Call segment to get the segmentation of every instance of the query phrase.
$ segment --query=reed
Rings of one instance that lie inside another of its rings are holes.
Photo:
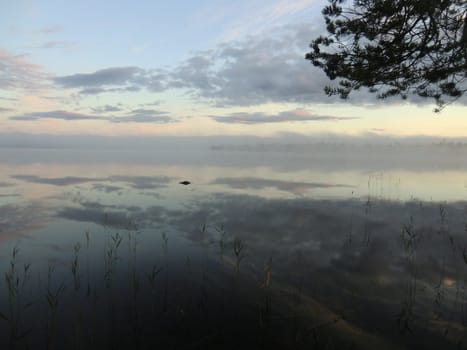
[[[240,238],[235,238],[233,244],[233,250],[235,257],[235,263],[237,275],[239,274],[241,261],[243,260],[245,256],[244,251],[245,246],[243,242]]]
[[[60,299],[65,290],[65,283],[63,282],[59,284],[57,288],[53,288],[52,281],[52,277],[54,273],[54,267],[49,265],[48,271],[46,298],[48,309],[48,320],[46,328],[47,328],[47,338],[46,340],[47,348],[52,350],[56,348],[57,328],[57,315]]]

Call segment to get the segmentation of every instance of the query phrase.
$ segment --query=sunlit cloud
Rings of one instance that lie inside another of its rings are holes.
[[[47,76],[40,65],[32,63],[27,59],[27,55],[15,55],[10,53],[5,50],[0,48],[0,90],[22,89],[31,90],[37,89],[43,86],[44,83]]]
[[[120,117],[114,117],[108,120],[109,121],[113,123],[156,123],[163,124],[176,122],[177,121],[168,116],[164,115],[154,116],[146,115],[142,115],[134,114],[136,115],[131,115]]]

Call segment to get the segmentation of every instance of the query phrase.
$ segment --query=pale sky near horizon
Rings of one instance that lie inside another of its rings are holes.
[[[325,96],[323,89],[329,82],[321,72],[304,59],[310,40],[323,32],[322,7],[326,4],[325,0],[174,1],[46,0],[0,0],[0,133],[24,133],[70,135],[245,135],[269,136],[280,133],[321,134],[326,133],[356,135],[369,133],[400,136],[423,135],[446,137],[467,137],[467,117],[465,101],[449,106],[440,114],[433,114],[434,102],[417,99],[404,102],[398,98],[382,101],[367,93],[352,94],[347,102]]]

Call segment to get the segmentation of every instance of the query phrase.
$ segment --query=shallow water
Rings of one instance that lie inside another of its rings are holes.
[[[291,148],[272,150],[221,147],[187,151],[147,151],[2,149],[0,157],[0,269],[13,283],[9,291],[6,278],[0,283],[2,323],[2,346],[76,348],[119,348],[160,346],[174,348],[262,347],[291,348],[461,348],[465,346],[467,255],[466,219],[467,170],[463,151],[442,148],[365,147],[353,148],[320,146],[308,152]],[[178,184],[183,180],[192,182],[188,185]],[[13,260],[15,246],[19,251]]]

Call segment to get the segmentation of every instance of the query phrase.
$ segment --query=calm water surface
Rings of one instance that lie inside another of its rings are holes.
[[[411,149],[345,149],[318,149],[311,152],[215,149],[200,151],[127,151],[2,149],[0,159],[0,270],[5,277],[0,281],[1,343],[4,348],[152,348],[157,345],[166,348],[348,348],[433,349],[466,347],[467,296],[465,287],[467,275],[467,167],[463,151]],[[178,184],[187,179],[190,185]]]

